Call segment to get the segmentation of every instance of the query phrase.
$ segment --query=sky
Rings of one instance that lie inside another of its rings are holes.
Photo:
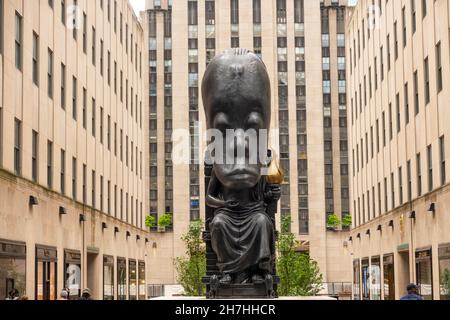
[[[137,16],[139,17],[139,12],[144,10],[145,8],[145,0],[129,0]]]

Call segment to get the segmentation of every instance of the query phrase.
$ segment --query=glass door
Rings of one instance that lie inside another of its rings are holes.
[[[361,300],[361,291],[360,286],[361,288],[360,273],[360,263],[359,258],[358,260],[354,260],[353,265],[353,299],[356,300]]]
[[[370,284],[369,280],[370,276],[369,271],[369,261],[367,258],[366,260],[362,260],[361,264],[362,278],[362,299],[365,300],[370,300]]]
[[[36,300],[56,300],[57,294],[56,276],[57,266],[57,252],[56,248],[37,246],[36,249],[36,267],[35,288],[35,292]]]
[[[127,298],[126,285],[127,278],[126,280],[126,259],[122,258],[117,258],[117,284],[118,288],[117,293],[117,299],[120,300],[126,300]]]
[[[136,261],[134,260],[129,260],[129,300],[137,300],[137,278]]]
[[[395,283],[394,262],[394,257],[393,255],[389,255],[384,257],[383,261],[384,287],[384,300],[395,300]]]
[[[138,266],[138,277],[139,285],[138,290],[139,300],[145,300],[146,298],[146,288],[145,269],[145,262],[141,261],[139,261]]]
[[[114,300],[114,257],[110,256],[104,256],[103,261],[103,299],[106,300]]]
[[[416,266],[417,284],[419,288],[419,294],[422,295],[425,300],[433,300],[433,284],[432,269],[431,250],[420,251],[416,252]]]
[[[25,244],[17,243],[4,240],[0,241],[0,300],[3,300],[7,298],[10,291],[14,289],[18,290],[19,294],[19,297],[26,293],[26,248]]]
[[[369,278],[370,280],[371,300],[381,300],[381,272],[380,257],[374,257],[371,259],[370,276]]]

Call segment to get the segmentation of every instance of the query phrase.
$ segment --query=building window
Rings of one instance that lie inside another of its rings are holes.
[[[417,251],[415,255],[416,259],[416,268],[417,284],[419,288],[419,294],[424,297],[425,300],[432,300],[433,296],[433,291],[432,268],[432,253],[431,249],[429,250]]]
[[[62,62],[61,64],[61,97],[60,95],[61,101],[61,107],[64,111],[65,110],[65,106],[66,96],[65,92],[66,74],[66,68],[64,64]]]
[[[8,293],[13,289],[17,289],[19,292],[19,296],[26,294],[26,247],[25,243],[10,242],[5,240],[0,240],[0,264],[1,268],[0,277],[1,288],[0,293],[0,300],[4,300],[8,297]]]
[[[19,176],[21,175],[22,171],[22,158],[21,160],[22,154],[22,124],[20,120],[16,119],[15,118],[14,139],[14,166],[15,174]]]
[[[83,165],[83,175],[82,179],[83,183],[82,188],[82,192],[83,204],[87,205],[87,167],[84,163]]]
[[[85,55],[87,52],[87,16],[85,12],[83,12],[83,51]]]
[[[103,256],[103,300],[114,300],[114,257],[112,256],[105,256],[107,255]]]
[[[441,300],[450,300],[450,245],[439,246],[439,260],[440,282],[440,296]]]
[[[239,24],[239,0],[231,0],[230,6],[231,10],[231,16],[230,14],[231,19],[231,23],[232,25],[236,25]]]
[[[61,151],[61,156],[60,181],[60,189],[62,194],[65,195],[65,158],[65,152],[62,148]]]
[[[36,300],[57,300],[57,287],[56,283],[57,281],[56,277],[57,271],[57,252],[56,248],[45,247],[41,246],[36,246],[35,287],[35,294]]]
[[[421,159],[421,155],[419,152],[416,157],[416,162],[417,180],[417,194],[419,198],[422,194],[422,176]]]
[[[146,279],[145,266],[145,262],[143,261],[139,261],[138,264],[138,284],[139,282],[138,291],[138,299],[141,300],[145,300],[146,298]],[[141,210],[142,208],[142,203],[141,205]],[[141,220],[141,225],[142,223],[142,218]]]
[[[96,102],[94,98],[92,98],[92,117],[91,121],[92,135],[94,138],[96,135]]]
[[[47,93],[49,98],[53,99],[53,53],[49,48],[48,50],[48,65],[47,84]]]
[[[127,279],[127,272],[126,259],[122,258],[117,258],[117,288],[118,290],[117,295],[117,299],[120,300],[126,300],[127,296],[127,291],[126,287]]]
[[[18,70],[22,71],[22,39],[23,35],[22,24],[22,16],[17,12],[16,11],[15,18],[15,65]]]
[[[39,151],[38,144],[39,146],[38,134],[37,132],[33,130],[32,133],[32,178],[33,182],[37,182],[38,180],[38,157]]]
[[[441,182],[441,186],[445,185],[446,181],[446,169],[445,150],[445,137],[443,136],[441,136],[439,140],[440,150],[440,172]]]
[[[69,300],[78,300],[81,294],[81,253],[78,251],[64,250],[64,282],[65,286],[69,291]]]
[[[370,282],[371,300],[381,300],[381,264],[380,257],[374,257],[371,259],[370,276]]]
[[[354,260],[353,265],[353,299],[356,300],[361,300],[361,280],[360,265],[360,261],[358,260]]]
[[[384,279],[384,300],[395,300],[395,281],[394,260],[394,255],[390,254],[392,255],[386,255],[383,259],[383,263],[384,269],[383,267]]]
[[[77,118],[77,80],[73,75],[72,82],[72,116],[73,120],[76,120]]]
[[[427,57],[424,62],[424,74],[425,92],[425,105],[427,105],[430,101],[430,88],[429,69],[429,61],[428,57]]]
[[[432,151],[432,147],[431,145],[427,147],[427,155],[428,173],[428,190],[430,193],[433,189],[433,168]]]
[[[61,3],[61,21],[64,26],[66,23],[66,11],[65,0],[62,0]]]
[[[84,129],[86,129],[87,123],[87,92],[86,88],[83,88],[83,98],[82,115],[82,124]]]
[[[103,120],[104,116],[103,107],[100,107],[100,143],[103,144],[103,126],[104,128],[103,124]],[[95,123],[95,120],[94,121]]]
[[[48,141],[47,144],[47,185],[49,189],[52,189],[53,187],[53,143],[50,141]]]
[[[443,82],[442,63],[441,46],[441,42],[439,42],[436,46],[436,64],[437,72],[436,70],[437,76],[437,91],[438,93],[442,91],[443,87]]]
[[[77,201],[77,161],[75,157],[73,157],[72,160],[72,196],[73,200]]]
[[[37,86],[39,86],[39,37],[34,31],[33,33],[32,54],[32,75],[33,83]]]
[[[92,170],[92,176],[91,187],[92,185],[91,194],[92,206],[95,210],[96,206],[96,174],[94,170]]]
[[[96,31],[94,27],[92,27],[92,63],[95,67],[96,63]]]

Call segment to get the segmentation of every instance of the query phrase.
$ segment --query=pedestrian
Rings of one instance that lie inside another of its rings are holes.
[[[17,289],[11,289],[13,290],[9,291],[8,296],[6,299],[7,300],[19,300],[19,293]]]
[[[82,293],[82,295],[79,300],[93,300],[91,296],[91,290],[89,288],[85,288]]]
[[[60,293],[59,299],[57,300],[68,300],[68,298],[69,294],[67,289],[62,289]]]
[[[401,300],[405,301],[410,300],[424,300],[424,298],[418,294],[418,289],[417,285],[413,284],[409,284],[407,287],[407,295],[406,295],[399,300]]]

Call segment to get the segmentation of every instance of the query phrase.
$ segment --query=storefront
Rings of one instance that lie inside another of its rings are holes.
[[[363,259],[361,263],[362,283],[362,299],[365,300],[370,300],[370,280],[369,263],[369,259],[367,258],[368,259]]]
[[[146,298],[146,287],[145,268],[145,262],[143,261],[139,261],[138,264],[138,277],[139,285],[138,290],[139,300],[145,300]]]
[[[390,255],[385,255],[383,259],[384,291],[384,300],[395,300],[395,278],[394,259],[394,255],[392,254],[388,254]]]
[[[103,258],[103,299],[106,300],[114,300],[114,257],[105,255]]]
[[[69,299],[74,299],[74,300],[79,298],[81,294],[81,254],[79,251],[69,250],[64,250],[64,279],[65,287],[69,292]]]
[[[9,292],[14,289],[18,290],[20,296],[25,295],[26,289],[26,247],[25,243],[5,240],[0,240],[0,300],[3,300],[7,297]]]
[[[117,291],[117,299],[120,300],[126,300],[127,298],[127,294],[126,290],[127,286],[126,284],[127,278],[126,279],[127,272],[126,259],[124,258],[117,258]]]
[[[136,260],[129,260],[129,281],[128,279],[129,285],[129,300],[137,300],[137,269]]]
[[[450,300],[450,244],[446,244],[439,247],[439,260],[440,282],[440,300]]]
[[[369,278],[370,282],[371,300],[381,300],[381,270],[380,257],[372,257],[371,262],[370,272],[370,276]]]
[[[358,260],[354,260],[353,265],[353,299],[356,300],[360,300],[361,298],[361,293],[360,286],[361,288],[360,277],[360,261]]]
[[[57,249],[53,247],[43,246],[37,245],[36,248],[35,293],[36,300],[56,300],[57,298]]]
[[[416,268],[417,284],[419,288],[419,293],[423,296],[425,300],[433,300],[433,286],[432,263],[432,252],[430,247],[429,249],[425,249],[416,251]]]

